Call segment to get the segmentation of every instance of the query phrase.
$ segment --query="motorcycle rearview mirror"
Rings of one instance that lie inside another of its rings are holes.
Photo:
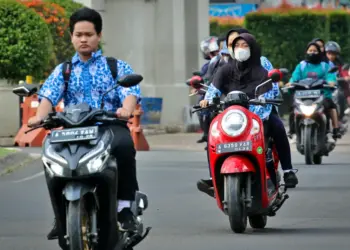
[[[283,77],[283,75],[281,71],[277,69],[274,69],[268,72],[268,76],[272,81],[273,82],[279,82]]]
[[[36,93],[38,89],[37,88],[37,87],[30,84],[24,84],[24,85],[17,87],[12,90],[12,92],[18,96],[23,97],[28,97]]]
[[[257,98],[262,95],[270,91],[270,89],[271,91],[273,87],[272,83],[273,81],[274,80],[270,79],[266,81],[256,87],[255,92],[255,97]]]
[[[338,71],[338,67],[336,66],[334,66],[328,70],[328,73],[334,73]]]
[[[117,80],[117,85],[116,85],[108,90],[102,95],[101,100],[100,110],[104,108],[104,99],[107,94],[120,86],[125,87],[131,87],[135,86],[140,83],[143,79],[142,75],[134,74],[123,75],[120,79]]]
[[[137,74],[127,74],[129,75],[122,76],[117,82],[117,84],[123,87],[131,87],[135,86],[140,83],[143,79],[143,77],[141,75]]]

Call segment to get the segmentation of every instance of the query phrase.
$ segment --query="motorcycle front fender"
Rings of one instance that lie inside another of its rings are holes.
[[[306,126],[309,126],[316,123],[315,122],[314,120],[309,118],[305,118],[304,120],[303,118],[302,124]]]
[[[65,197],[67,201],[74,201],[79,200],[87,194],[92,194],[95,200],[97,206],[99,206],[98,200],[96,192],[96,188],[97,187],[88,185],[78,182],[70,182],[65,186],[63,190],[63,194]]]
[[[221,167],[221,174],[230,174],[248,172],[256,172],[254,165],[251,161],[251,160],[244,156],[240,155],[233,155],[226,158]]]

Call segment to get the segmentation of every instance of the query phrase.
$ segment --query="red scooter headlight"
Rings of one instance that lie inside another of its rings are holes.
[[[226,112],[226,113],[222,118],[221,122],[221,126],[224,132],[228,135],[233,137],[241,135],[245,130],[247,126],[247,117],[245,113],[239,110],[230,110]]]

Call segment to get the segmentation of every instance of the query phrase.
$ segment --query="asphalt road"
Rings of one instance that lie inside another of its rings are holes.
[[[134,249],[151,250],[177,250],[181,249],[192,250],[226,250],[230,249],[247,250],[275,250],[279,249],[288,250],[327,250],[331,249],[348,250],[350,246],[350,155],[346,153],[349,149],[340,147],[324,160],[324,165],[307,167],[303,163],[303,159],[297,153],[293,153],[293,160],[295,167],[299,169],[298,173],[300,184],[295,190],[289,190],[290,197],[275,217],[269,219],[267,229],[259,231],[253,231],[250,227],[245,235],[236,235],[231,232],[227,217],[217,209],[216,204],[211,198],[197,191],[195,183],[198,178],[206,177],[208,173],[206,168],[204,152],[156,151],[138,153],[138,174],[141,188],[149,195],[150,205],[144,217],[146,223],[153,227],[149,237]],[[0,179],[0,250],[50,250],[59,249],[55,241],[47,241],[46,236],[52,221],[52,214],[48,199],[47,189],[41,171],[40,165],[34,164]]]

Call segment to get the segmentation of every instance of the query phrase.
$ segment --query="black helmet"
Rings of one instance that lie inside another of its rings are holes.
[[[202,41],[200,45],[200,49],[203,55],[203,58],[206,60],[210,60],[210,53],[217,51],[219,51],[218,38],[216,37],[210,37]]]
[[[325,51],[328,52],[333,52],[339,54],[340,54],[341,50],[341,49],[338,43],[337,43],[333,41],[330,41],[326,43],[325,47]]]

